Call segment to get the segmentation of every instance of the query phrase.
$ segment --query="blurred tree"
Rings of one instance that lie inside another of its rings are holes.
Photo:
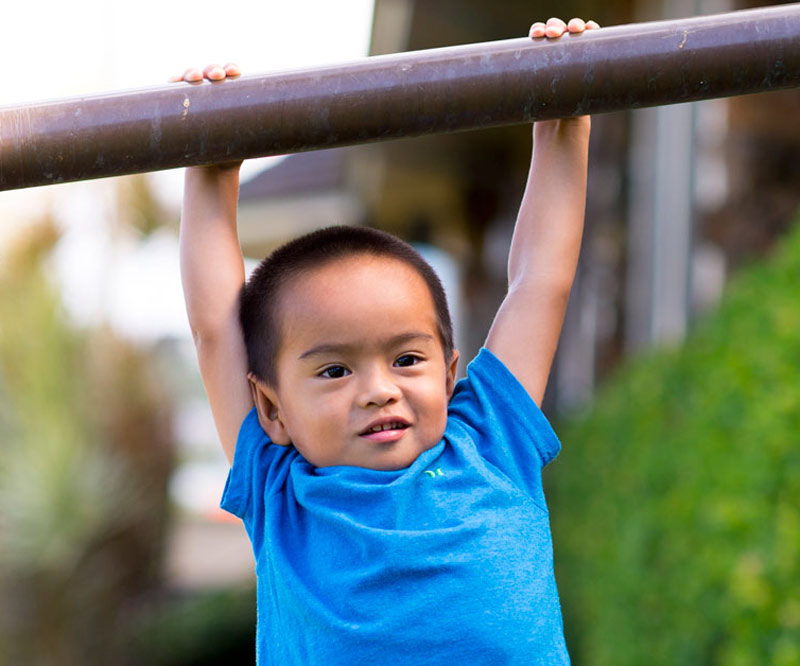
[[[172,217],[155,194],[148,174],[137,174],[115,180],[115,188],[118,216],[118,222],[128,229],[135,229],[142,237],[146,237],[165,226]],[[176,231],[178,224],[174,224]]]
[[[800,274],[800,228],[796,228],[769,262],[749,268],[733,280],[719,310],[696,328],[682,348],[657,352],[629,364],[598,395],[591,412],[559,429],[565,450],[553,472],[551,498],[556,559],[570,647],[576,666],[659,664],[718,666],[790,666],[800,664],[800,445],[800,309],[796,300]]]
[[[47,261],[58,235],[52,221],[36,226],[10,254],[0,272],[0,549],[0,664],[59,665],[115,664],[118,613],[133,594],[155,581],[162,543],[166,508],[166,484],[171,462],[170,404],[150,369],[146,355],[115,337],[109,330],[80,331],[70,326],[47,272]]]

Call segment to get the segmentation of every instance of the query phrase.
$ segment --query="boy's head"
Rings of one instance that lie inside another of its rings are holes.
[[[362,227],[332,227],[295,239],[264,260],[242,289],[240,314],[260,422],[277,444],[293,443],[307,459],[318,467],[345,464],[382,469],[403,468],[442,437],[455,369],[452,327],[443,288],[435,273],[413,248],[389,234]]]
[[[300,274],[338,259],[363,255],[396,259],[414,269],[426,283],[435,308],[439,339],[446,359],[450,358],[454,350],[453,330],[445,293],[439,278],[430,266],[413,247],[393,235],[374,229],[363,227],[335,226],[322,229],[297,238],[280,247],[261,262],[242,289],[240,304],[240,320],[244,334],[250,371],[269,386],[277,387],[276,364],[282,336],[279,304],[283,288]]]

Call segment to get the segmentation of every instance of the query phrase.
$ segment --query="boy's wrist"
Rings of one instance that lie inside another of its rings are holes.
[[[204,166],[186,167],[185,174],[184,196],[189,195],[203,199],[220,197],[225,198],[231,197],[235,199],[238,197],[239,177],[239,168],[242,163],[229,163]]]
[[[242,162],[232,162],[199,166],[186,167],[186,173],[197,177],[210,178],[220,177],[233,178],[238,178],[239,173]]]
[[[557,143],[566,142],[571,144],[577,141],[579,145],[588,144],[591,128],[591,116],[579,116],[575,117],[536,122],[533,127],[534,146],[546,145],[551,142]]]
[[[227,163],[229,164],[190,167],[185,170],[183,197],[184,220],[188,223],[195,224],[197,220],[215,219],[220,216],[235,225],[239,186],[239,169],[240,163]]]
[[[591,127],[591,116],[587,115],[569,117],[549,120],[536,121],[533,126],[534,133],[550,133],[554,131],[583,131],[588,132]]]

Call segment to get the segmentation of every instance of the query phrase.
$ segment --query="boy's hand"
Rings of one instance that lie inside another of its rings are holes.
[[[567,23],[556,17],[548,19],[547,23],[539,22],[533,23],[529,32],[529,36],[534,39],[546,38],[551,39],[560,38],[566,31],[570,34],[580,34],[587,30],[599,29],[599,24],[593,20],[585,21],[580,18],[573,18]],[[549,121],[539,121],[535,125],[557,125],[562,123],[568,125],[589,124],[590,120],[588,116],[581,116],[574,118],[564,119]]]
[[[540,22],[536,22],[531,26],[529,34],[531,38],[557,38],[561,36],[566,32],[573,34],[579,34],[587,30],[598,29],[599,25],[594,20],[586,21],[579,18],[573,18],[567,23],[558,18],[550,18],[546,23]]]
[[[198,83],[206,79],[211,82],[223,80],[227,78],[234,78],[241,75],[241,71],[238,65],[234,63],[229,63],[223,66],[216,64],[209,64],[202,71],[198,68],[189,68],[185,70],[183,74],[169,77],[169,82],[177,82]]]
[[[193,84],[203,83],[204,78],[213,83],[228,78],[235,78],[241,76],[241,71],[238,65],[234,63],[229,63],[224,66],[216,64],[209,64],[203,70],[191,67],[185,70],[183,74],[170,76],[168,82],[185,82]],[[193,171],[222,174],[236,170],[243,164],[241,160],[200,167],[188,167],[186,172]]]

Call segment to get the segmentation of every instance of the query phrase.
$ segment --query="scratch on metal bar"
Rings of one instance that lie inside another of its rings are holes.
[[[688,30],[684,30],[683,33],[683,37],[681,42],[678,46],[678,49],[682,49],[685,45],[687,41],[688,37]]]
[[[181,120],[185,120],[188,115],[190,105],[190,101],[188,97],[184,99],[183,106],[184,108],[181,115]]]

